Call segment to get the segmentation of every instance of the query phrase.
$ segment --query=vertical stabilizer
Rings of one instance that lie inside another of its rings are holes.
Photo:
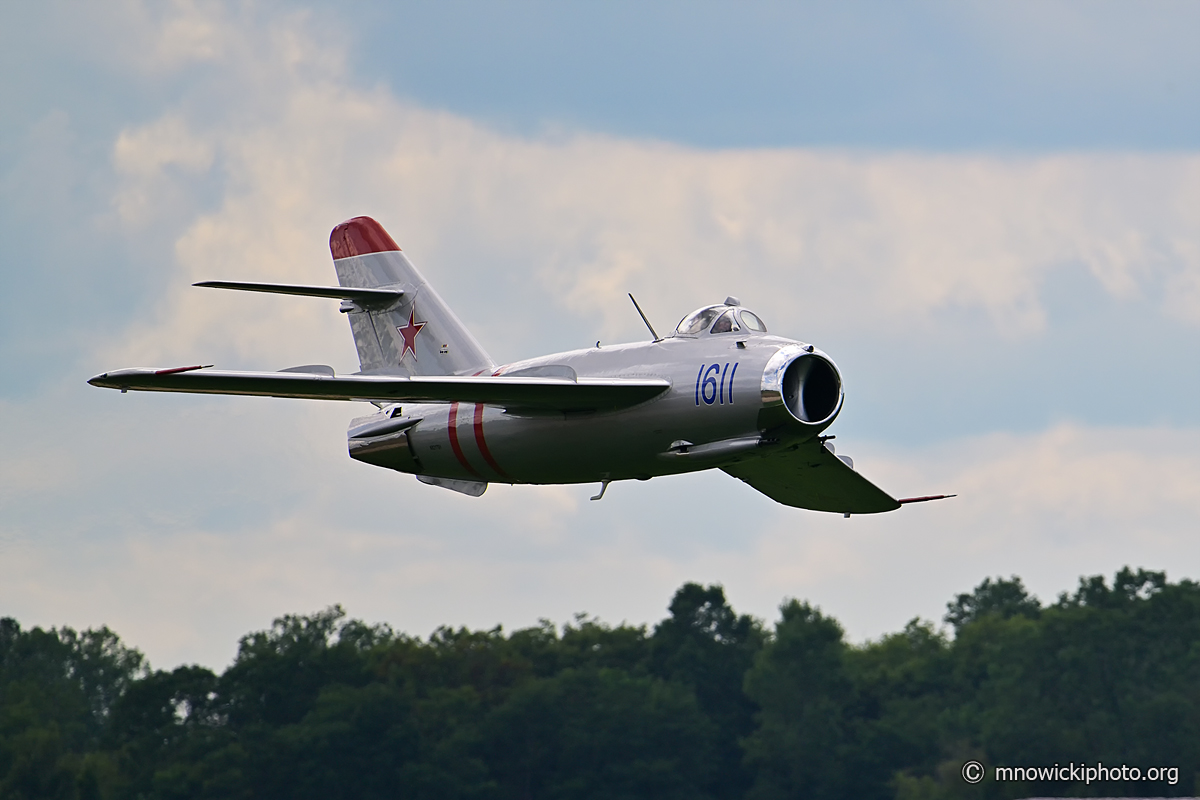
[[[403,292],[402,297],[384,308],[351,301],[344,301],[342,307],[349,319],[362,372],[378,371],[407,375],[444,375],[471,374],[494,368],[494,362],[377,221],[365,216],[351,219],[336,226],[331,233],[330,248],[339,283],[343,287],[396,289]]]

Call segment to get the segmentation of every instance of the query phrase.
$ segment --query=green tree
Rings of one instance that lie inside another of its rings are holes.
[[[106,737],[109,746],[116,751],[124,778],[123,797],[158,796],[203,797],[205,793],[205,755],[230,741],[217,692],[218,678],[212,671],[200,666],[181,666],[170,672],[156,671],[133,683],[115,704]]]
[[[685,687],[648,676],[637,677],[616,669],[567,669],[552,677],[535,679],[516,689],[506,702],[490,713],[482,728],[481,751],[498,788],[497,797],[596,800],[604,798],[642,798],[696,800],[706,797],[705,788],[710,780],[713,727],[702,714],[691,692]]]
[[[1072,760],[1137,765],[1172,765],[1180,767],[1180,784],[1156,786],[1155,791],[1192,794],[1199,761],[1196,746],[1200,732],[1200,587],[1188,581],[1168,586],[1164,574],[1125,569],[1116,574],[1111,588],[1101,576],[1082,578],[1074,595],[1064,595],[1037,619],[991,617],[963,628],[954,647],[964,675],[974,676],[970,712],[976,720],[978,740],[994,764],[1050,764]],[[1101,786],[1101,793],[1144,794],[1146,785],[1117,783]],[[1029,785],[1029,793],[1061,790],[1061,784]]]
[[[848,649],[846,656],[850,678],[855,688],[853,711],[856,729],[856,760],[863,774],[876,776],[875,791],[883,792],[883,783],[897,784],[897,773],[935,775],[945,758],[943,741],[955,742],[956,729],[954,717],[946,712],[957,704],[950,641],[930,623],[914,619],[907,624],[902,632],[884,636],[880,640]]]
[[[22,630],[14,620],[0,619],[0,797],[87,800],[195,798],[558,798],[677,797],[958,799],[1013,797],[1068,792],[1143,794],[1148,784],[1073,786],[961,781],[959,770],[968,757],[993,765],[1046,765],[1070,760],[1178,768],[1179,783],[1149,786],[1160,794],[1194,794],[1200,755],[1200,585],[1126,567],[1109,580],[1093,575],[1046,608],[1028,595],[1019,579],[989,579],[948,605],[954,638],[919,620],[874,642],[849,646],[838,623],[804,602],[785,602],[772,634],[730,608],[720,587],[686,584],[673,596],[669,616],[653,628],[608,625],[583,615],[560,629],[547,622],[514,632],[441,628],[425,641],[349,619],[336,606],[314,615],[281,617],[269,629],[244,636],[235,663],[220,676],[197,666],[148,673],[141,656],[107,630]]]
[[[391,639],[394,635],[387,626],[369,627],[358,621],[343,621],[345,613],[341,606],[334,606],[309,616],[288,615],[275,620],[270,630],[249,634],[241,639],[234,663],[220,678],[220,689],[231,723],[238,726],[253,723],[277,725],[299,722],[313,707],[322,688],[332,682],[360,687],[371,679],[365,652]]]
[[[1005,618],[1020,616],[1036,619],[1041,614],[1041,604],[1036,598],[1029,595],[1019,577],[1013,576],[1009,579],[999,578],[987,578],[969,594],[959,594],[953,602],[947,604],[948,610],[944,620],[957,629],[989,615],[996,615]]]
[[[757,729],[745,741],[746,761],[757,777],[748,796],[754,800],[774,800],[778,798],[827,799],[874,796],[862,793],[864,777],[854,770],[855,732],[851,711],[855,691],[845,663],[847,651],[840,625],[808,604],[793,600],[783,604],[773,639],[768,642],[745,677],[745,691],[759,706]]]
[[[61,798],[94,797],[111,788],[116,780],[108,760],[100,751],[100,743],[116,701],[144,672],[144,658],[138,651],[125,647],[111,630],[103,628],[76,633],[72,628],[23,630],[14,619],[0,618],[0,798]]]
[[[708,788],[713,796],[723,798],[740,798],[750,786],[752,776],[744,764],[741,739],[752,734],[757,707],[743,689],[746,674],[766,640],[761,625],[749,615],[737,615],[728,604],[722,586],[687,583],[676,592],[669,607],[670,616],[658,624],[650,641],[650,661],[654,675],[688,687],[694,692],[701,709],[716,727],[713,781]]]

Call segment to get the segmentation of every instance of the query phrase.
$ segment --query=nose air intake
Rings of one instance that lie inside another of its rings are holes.
[[[793,344],[780,348],[768,362],[764,370],[762,381],[763,413],[759,423],[767,428],[782,424],[788,427],[817,432],[832,423],[840,411],[844,396],[840,373],[829,358],[808,345]]]
[[[830,419],[838,408],[841,392],[840,380],[835,369],[829,362],[815,355],[807,355],[794,359],[788,366],[783,377],[784,403],[792,415],[803,422],[818,424]]]

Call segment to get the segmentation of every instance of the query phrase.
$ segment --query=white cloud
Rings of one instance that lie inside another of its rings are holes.
[[[1200,322],[1200,223],[1192,211],[1200,199],[1200,155],[1069,154],[1021,157],[863,153],[811,150],[713,151],[579,133],[544,139],[515,138],[453,115],[412,106],[379,89],[364,91],[337,70],[321,74],[320,65],[340,62],[339,53],[293,20],[285,39],[259,30],[264,47],[227,48],[216,81],[237,81],[240,101],[227,109],[181,103],[156,121],[124,131],[113,152],[125,180],[117,201],[130,215],[169,204],[171,167],[206,169],[215,162],[222,177],[222,198],[213,210],[197,209],[177,245],[178,285],[215,275],[323,281],[330,275],[325,236],[334,223],[359,212],[376,215],[439,286],[449,283],[483,333],[510,331],[513,304],[547,301],[550,325],[575,316],[604,338],[637,335],[637,322],[622,300],[624,290],[635,289],[648,307],[672,318],[701,303],[736,292],[786,332],[797,316],[813,328],[887,332],[929,326],[945,310],[982,316],[1008,337],[1027,337],[1045,330],[1044,284],[1055,271],[1082,264],[1115,299],[1154,297],[1164,313],[1191,324]],[[318,304],[256,300],[252,316],[239,301],[180,292],[162,307],[151,336],[139,326],[133,354],[156,361],[193,349],[274,363],[331,340],[340,324]],[[501,342],[508,349],[545,340],[545,329],[519,322],[520,339]]]
[[[178,115],[170,114],[148,125],[122,131],[113,148],[114,167],[127,183],[116,195],[114,204],[121,221],[132,229],[163,215],[166,208],[177,208],[188,203],[187,190],[191,187],[181,179],[207,171],[212,166],[214,155],[212,143],[194,135]]]
[[[119,179],[111,194],[132,241],[169,214],[184,230],[158,265],[173,272],[168,295],[135,310],[121,338],[92,341],[97,367],[194,363],[266,368],[324,360],[345,371],[356,366],[345,322],[328,303],[192,290],[187,284],[210,277],[324,283],[333,280],[325,241],[332,224],[360,212],[377,216],[501,359],[643,333],[622,292],[633,290],[656,323],[731,293],[739,294],[783,334],[850,330],[885,342],[922,327],[947,340],[981,327],[1026,341],[1045,332],[1044,283],[1059,269],[1082,266],[1115,299],[1151,297],[1162,313],[1200,325],[1200,156],[1085,154],[1014,157],[803,150],[715,151],[578,133],[531,139],[504,134],[468,119],[413,106],[382,89],[364,89],[344,72],[344,49],[316,35],[302,16],[232,18],[224,6],[180,4],[118,42],[178,42],[176,69],[202,63],[207,71],[149,122],[130,123],[111,148]],[[2,410],[0,607],[28,624],[110,624],[161,666],[194,659],[221,666],[239,635],[275,616],[344,601],[354,614],[423,634],[439,623],[518,625],[586,610],[609,620],[654,621],[684,579],[724,582],[736,607],[769,617],[783,595],[811,598],[844,620],[857,638],[895,629],[914,613],[937,617],[945,601],[987,575],[1017,573],[1045,597],[1071,585],[1079,572],[1109,572],[1127,563],[1194,575],[1200,442],[1194,430],[1062,426],[1036,433],[996,433],[942,442],[926,451],[850,448],[864,472],[898,494],[959,491],[955,500],[850,520],[781,508],[720,473],[613,486],[600,504],[584,500],[596,487],[493,487],[477,502],[347,460],[342,438],[349,405],[103,394],[74,382]],[[217,196],[198,199],[187,183],[202,174],[216,180]]]

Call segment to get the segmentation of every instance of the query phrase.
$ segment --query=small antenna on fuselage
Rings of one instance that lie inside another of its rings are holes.
[[[628,295],[633,303],[637,311],[653,336],[653,341],[656,343],[662,340],[655,331],[651,324],[637,302],[631,292]]]

